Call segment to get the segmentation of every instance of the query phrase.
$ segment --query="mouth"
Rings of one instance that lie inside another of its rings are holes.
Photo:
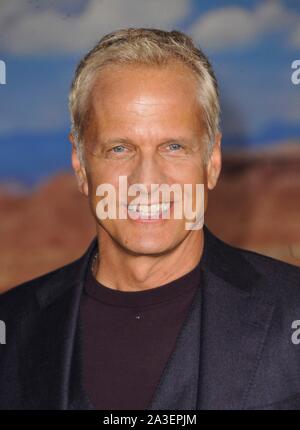
[[[135,220],[145,220],[152,221],[166,219],[170,217],[170,210],[173,205],[173,202],[165,202],[161,203],[147,205],[137,204],[139,205],[129,204],[127,208],[128,209],[128,213],[131,218]]]

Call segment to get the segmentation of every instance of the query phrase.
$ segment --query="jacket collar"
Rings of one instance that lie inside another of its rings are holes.
[[[78,259],[67,265],[62,267],[61,269],[50,272],[42,286],[36,292],[38,303],[42,309],[52,303],[70,289],[74,293],[81,293],[85,280],[90,261],[95,251],[99,248],[96,236],[92,241],[84,254]]]
[[[201,266],[205,272],[209,272],[221,279],[225,281],[227,285],[237,288],[241,293],[250,294],[256,282],[260,277],[252,265],[238,252],[237,248],[233,247],[216,237],[204,224],[203,228],[204,238],[204,244],[203,253],[201,259]],[[86,251],[80,258],[56,271],[50,273],[48,278],[36,292],[38,302],[42,308],[50,304],[69,290],[81,292],[85,279],[91,257],[98,248],[97,238],[95,237],[90,244]]]

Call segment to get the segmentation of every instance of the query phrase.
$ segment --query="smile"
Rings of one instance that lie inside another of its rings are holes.
[[[145,219],[152,218],[156,219],[163,215],[163,214],[167,214],[170,209],[171,205],[171,202],[165,202],[167,203],[163,203],[148,205],[133,205],[129,204],[128,207],[128,213],[133,215],[134,218],[138,218]]]

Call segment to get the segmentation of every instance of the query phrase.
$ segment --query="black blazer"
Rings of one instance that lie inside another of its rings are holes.
[[[168,361],[148,409],[190,410],[203,409],[300,409],[300,345],[292,342],[292,322],[300,319],[300,269],[296,267],[259,254],[230,246],[216,237],[204,225],[204,250],[202,258],[203,282],[180,332],[175,348]],[[82,385],[82,360],[79,307],[81,293],[89,261],[98,242],[95,238],[84,255],[74,262],[19,286],[0,295],[0,319],[6,322],[6,345],[0,345],[0,409],[93,409]]]

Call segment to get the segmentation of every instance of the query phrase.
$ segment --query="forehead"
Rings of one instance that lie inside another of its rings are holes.
[[[199,117],[201,113],[197,97],[197,82],[194,73],[184,64],[174,62],[164,66],[132,65],[110,66],[103,69],[98,76],[92,92],[91,99],[92,109],[96,115],[94,119],[105,127],[113,123],[116,127],[126,123],[143,125],[143,121],[148,125],[150,119],[152,124],[157,123],[170,123],[173,128],[175,123],[181,125],[195,121],[199,122]]]

